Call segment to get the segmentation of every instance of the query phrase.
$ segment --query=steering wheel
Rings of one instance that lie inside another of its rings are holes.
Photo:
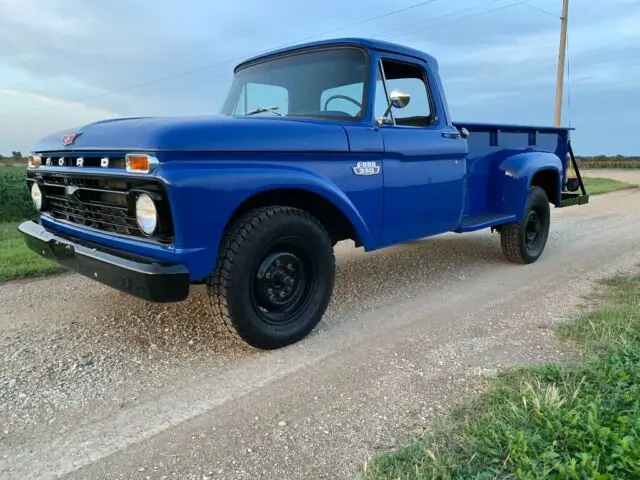
[[[337,94],[332,96],[327,99],[324,106],[324,109],[326,112],[328,104],[331,100],[337,99],[341,99],[346,100],[354,104],[360,108],[361,110],[362,108],[362,104],[354,99],[345,95],[341,95]]]

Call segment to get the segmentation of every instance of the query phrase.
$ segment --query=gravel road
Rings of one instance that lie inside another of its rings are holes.
[[[209,320],[204,289],[196,289],[186,303],[155,306],[115,292],[75,275],[0,285],[0,478],[128,478],[243,479],[352,478],[376,452],[422,431],[437,412],[483,387],[485,379],[509,364],[565,359],[566,351],[554,341],[549,325],[571,312],[599,276],[636,268],[640,261],[640,191],[624,191],[594,198],[588,206],[554,210],[549,244],[541,261],[526,267],[510,265],[502,258],[498,236],[487,231],[463,235],[445,235],[367,254],[347,243],[337,246],[338,275],[335,296],[323,322],[309,338],[286,349],[262,353],[235,343]]]

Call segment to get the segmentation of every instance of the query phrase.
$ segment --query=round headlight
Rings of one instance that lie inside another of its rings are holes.
[[[37,183],[34,182],[31,188],[31,196],[34,206],[37,211],[40,211],[42,207],[42,193]]]
[[[136,200],[136,218],[139,228],[147,235],[152,235],[157,226],[157,211],[154,203],[150,196],[143,193],[138,196]]]

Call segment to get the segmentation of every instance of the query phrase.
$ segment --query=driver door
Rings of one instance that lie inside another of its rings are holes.
[[[467,152],[466,142],[448,125],[445,107],[438,99],[435,79],[427,65],[417,60],[409,62],[405,57],[385,56],[380,58],[376,91],[375,112],[376,118],[382,117],[388,106],[388,94],[395,89],[410,94],[411,98],[407,106],[401,109],[392,108],[392,123],[381,125],[380,130],[384,144],[383,170],[384,180],[384,202],[383,243],[387,245],[446,232],[457,228],[462,217],[465,199],[466,156]]]

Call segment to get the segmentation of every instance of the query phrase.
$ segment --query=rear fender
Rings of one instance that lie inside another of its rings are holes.
[[[196,164],[182,165],[176,164],[159,169],[157,176],[167,182],[176,234],[176,254],[183,253],[193,281],[205,278],[213,270],[218,249],[223,233],[234,213],[244,202],[256,195],[278,189],[295,189],[308,191],[322,197],[333,204],[351,223],[360,241],[366,249],[373,246],[370,231],[359,212],[345,193],[329,180],[308,171],[288,166],[244,166],[240,168],[231,166]]]
[[[553,153],[536,151],[528,151],[509,156],[499,164],[494,185],[495,191],[500,192],[501,196],[493,206],[501,213],[515,215],[517,222],[522,218],[526,204],[529,190],[535,177],[539,172],[552,171],[556,177],[554,198],[560,199],[562,168],[562,161]]]

